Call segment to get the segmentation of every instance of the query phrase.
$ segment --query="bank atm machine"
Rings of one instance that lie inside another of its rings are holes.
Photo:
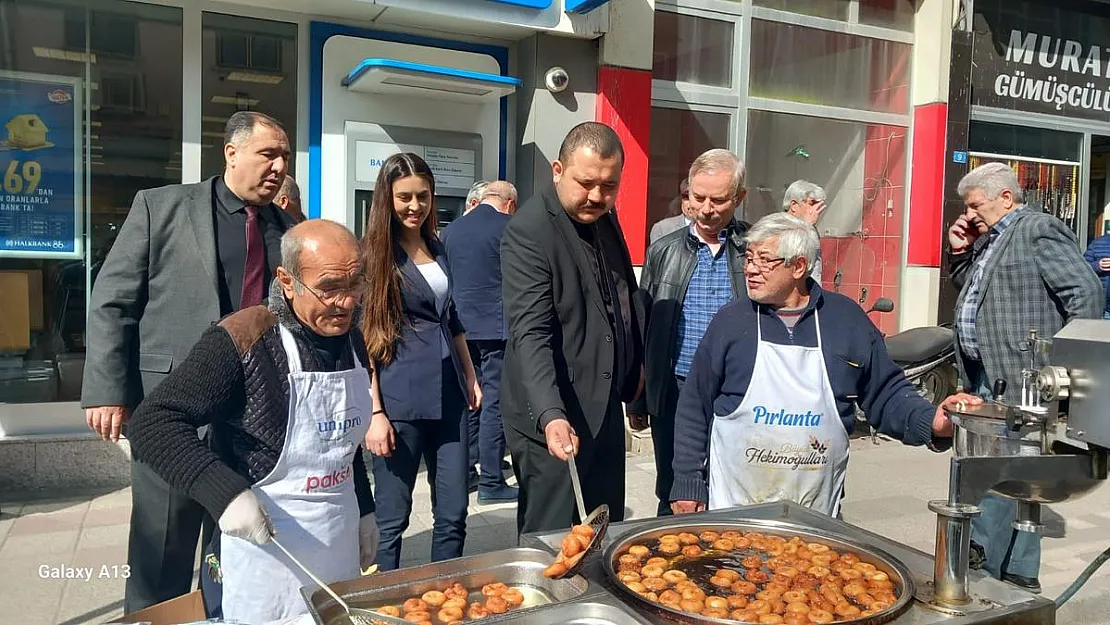
[[[390,156],[398,152],[412,152],[423,158],[435,174],[435,202],[437,225],[441,231],[452,221],[462,215],[466,197],[472,184],[480,178],[482,170],[482,139],[481,134],[347,121],[345,129],[349,187],[347,224],[352,224],[356,237],[363,235],[373,195],[374,186],[382,164]]]

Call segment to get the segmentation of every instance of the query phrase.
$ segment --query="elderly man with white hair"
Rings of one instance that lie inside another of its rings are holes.
[[[786,213],[804,220],[815,228],[818,221],[826,208],[826,193],[823,187],[806,180],[797,180],[790,185],[784,193],[783,208]],[[819,247],[817,259],[814,261],[811,276],[817,283],[821,284],[821,255]]]
[[[840,516],[850,439],[855,420],[853,403],[858,401],[874,428],[911,446],[927,445],[935,451],[949,443],[953,428],[942,408],[936,408],[916,393],[904,374],[887,354],[883,338],[861,308],[849,298],[822,290],[808,275],[820,242],[809,223],[785,213],[776,213],[759,220],[746,234],[745,275],[746,295],[722,308],[713,319],[697,351],[678,402],[675,427],[674,483],[670,497],[676,514],[777,501],[792,501],[831,516]],[[962,400],[974,406],[982,401],[970,395],[956,395],[941,403],[949,407]]]

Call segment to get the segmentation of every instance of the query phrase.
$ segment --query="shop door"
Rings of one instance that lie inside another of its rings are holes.
[[[1086,238],[1081,240],[1086,246],[1095,239],[1108,233],[1110,222],[1110,176],[1110,137],[1096,135],[1092,135],[1091,139],[1090,170],[1090,183],[1088,197],[1088,216],[1086,232]]]

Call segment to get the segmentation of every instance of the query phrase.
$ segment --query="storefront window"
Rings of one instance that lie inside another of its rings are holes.
[[[717,147],[729,147],[730,115],[722,113],[714,113],[653,106],[651,119],[652,127],[649,163],[649,198],[647,215],[648,231],[657,221],[680,213],[678,193],[681,180],[687,176],[691,164],[696,157],[706,150]]]
[[[867,306],[880,296],[897,300],[901,267],[903,210],[905,187],[906,128],[851,122],[765,111],[751,111],[749,115],[746,160],[748,169],[745,219],[751,221],[782,210],[785,190],[792,182],[802,179],[821,185],[827,192],[827,207],[817,226],[822,238],[822,284]],[[875,319],[885,331],[894,331],[898,323],[895,316],[885,315]]]
[[[207,177],[221,173],[224,169],[223,132],[227,117],[240,110],[259,111],[273,116],[281,122],[289,137],[292,152],[296,153],[297,75],[297,28],[294,24],[205,12],[203,16],[203,65],[202,90],[203,109],[202,152],[202,176]]]
[[[733,43],[733,23],[664,11],[655,11],[653,78],[660,80],[675,81],[722,87],[732,87]]]
[[[875,111],[905,114],[909,112],[909,90],[911,46],[907,44],[763,20],[752,20],[752,31],[750,92],[752,96],[806,103],[838,106]]]
[[[90,277],[93,281],[127,214],[136,190],[181,182],[182,70],[181,9],[128,2],[98,1],[93,9],[73,3],[56,3],[45,0],[0,0],[0,27],[5,46],[0,58],[0,102],[4,139],[0,160],[5,199],[0,205],[0,404],[78,401],[84,364],[86,310]]]
[[[913,31],[915,12],[915,5],[913,0],[860,0],[859,13],[860,23],[909,31]]]
[[[753,0],[753,6],[762,7],[818,17],[842,20],[847,20],[851,0]]]

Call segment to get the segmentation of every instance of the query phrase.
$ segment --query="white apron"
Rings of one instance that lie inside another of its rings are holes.
[[[758,340],[756,358],[749,388],[739,407],[729,415],[714,417],[711,432],[709,467],[709,510],[784,500],[792,501],[831,516],[838,516],[848,460],[849,437],[840,417],[828,377],[822,348],[820,323],[815,310],[817,329],[817,348],[763,342],[760,323],[757,318]]]
[[[251,488],[271,517],[277,538],[293,555],[326,582],[354,579],[360,576],[359,547],[359,510],[353,483],[352,457],[368,430],[372,407],[369,376],[356,357],[354,370],[335,372],[304,372],[292,334],[281,326],[281,338],[289,364],[289,416],[284,447],[273,471]],[[260,546],[225,534],[221,538],[222,603],[224,619],[258,625],[308,612],[299,588],[316,585],[272,544]]]

